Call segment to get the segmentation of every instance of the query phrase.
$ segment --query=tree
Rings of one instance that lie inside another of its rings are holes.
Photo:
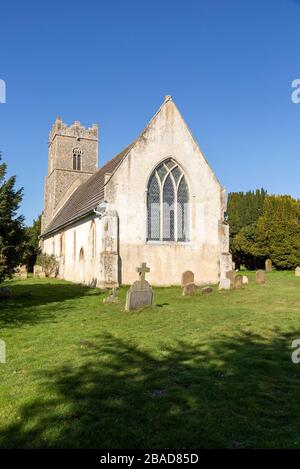
[[[37,219],[33,221],[32,226],[26,227],[25,230],[25,250],[24,254],[23,261],[26,265],[29,272],[33,272],[33,268],[36,262],[37,257],[40,253],[39,242],[39,238],[41,231],[41,215],[39,215]]]
[[[288,195],[276,195],[266,197],[264,204],[263,214],[259,219],[257,225],[257,250],[263,255],[270,258],[277,269],[293,269],[300,264],[300,201],[295,199]]]
[[[256,257],[253,253],[253,246],[256,242],[254,238],[256,231],[256,224],[263,211],[264,203],[267,193],[264,189],[259,189],[261,190],[235,193],[230,193],[228,197],[227,213],[228,217],[228,221],[230,228],[230,249],[237,267],[244,265],[248,268],[254,269],[261,267],[263,260],[260,256]]]
[[[264,193],[262,209],[259,208],[262,201],[254,205],[253,209],[248,211],[247,215],[243,217],[242,210],[239,212],[237,208],[242,206],[241,200],[235,205],[236,200],[231,201],[231,205],[234,235],[231,240],[231,250],[233,254],[234,260],[238,259],[238,266],[243,265],[249,269],[263,268],[266,259],[270,258],[274,266],[278,269],[293,269],[300,264],[300,201],[293,198],[287,195],[275,195],[269,196]],[[237,213],[240,213],[242,223],[238,220]],[[249,214],[253,217],[251,224],[250,222],[251,218]],[[247,204],[243,204],[246,210]],[[246,222],[245,226],[239,227]]]
[[[55,276],[57,275],[58,271],[58,262],[55,256],[43,253],[38,255],[37,259],[37,263],[42,267],[44,272],[45,272],[46,277]]]
[[[23,216],[17,214],[23,195],[23,188],[15,190],[16,176],[12,176],[6,180],[7,165],[2,161],[2,156],[0,152],[0,283],[7,277],[11,277],[15,271],[15,269],[19,264],[21,262],[24,248],[23,244],[24,240],[24,228],[23,224],[24,220]]]

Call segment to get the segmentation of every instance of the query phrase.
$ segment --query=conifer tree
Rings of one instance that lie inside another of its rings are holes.
[[[7,277],[11,277],[14,273],[15,269],[21,261],[24,247],[23,245],[24,237],[23,216],[18,215],[18,210],[22,200],[23,192],[22,188],[18,190],[15,189],[16,177],[12,176],[7,179],[6,178],[7,165],[2,161],[2,156],[0,152],[0,283]]]

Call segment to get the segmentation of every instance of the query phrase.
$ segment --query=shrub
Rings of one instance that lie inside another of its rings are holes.
[[[37,264],[40,265],[45,273],[46,277],[55,276],[57,275],[58,271],[58,262],[54,255],[50,255],[43,253],[44,254],[39,254],[37,258]]]

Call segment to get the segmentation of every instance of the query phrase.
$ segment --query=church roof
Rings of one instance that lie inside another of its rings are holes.
[[[134,145],[135,141],[134,141],[123,150],[110,160],[86,181],[79,186],[56,215],[47,227],[41,236],[44,237],[73,222],[91,213],[104,199],[105,174],[112,174]]]

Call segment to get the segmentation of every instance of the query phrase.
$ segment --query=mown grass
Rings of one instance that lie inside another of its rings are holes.
[[[0,447],[115,447],[181,448],[228,447],[300,447],[300,408],[299,404],[300,366],[291,362],[291,341],[300,337],[300,279],[288,272],[269,273],[266,285],[255,285],[253,273],[248,274],[251,283],[241,290],[219,293],[216,288],[212,294],[182,298],[180,288],[156,288],[154,308],[131,313],[123,312],[126,288],[120,290],[120,305],[103,305],[102,300],[106,294],[62,281],[32,279],[6,282],[13,287],[14,299],[0,301],[0,338],[6,341],[8,363],[0,365]]]

